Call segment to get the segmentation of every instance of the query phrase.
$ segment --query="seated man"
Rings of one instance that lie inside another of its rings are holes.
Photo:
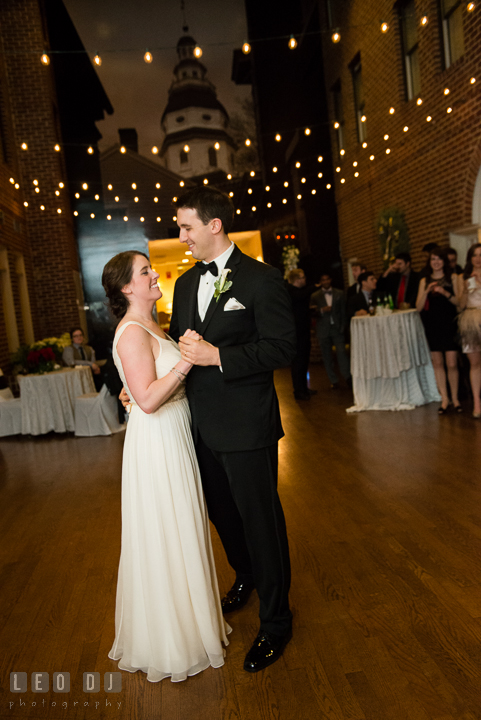
[[[358,316],[367,315],[374,311],[376,299],[376,293],[377,281],[373,272],[365,271],[359,275],[358,280],[362,290],[351,298],[348,305],[348,316],[349,320],[354,316]]]
[[[338,363],[341,374],[348,385],[351,385],[350,363],[346,351],[345,345],[346,303],[343,291],[332,287],[331,277],[327,274],[322,274],[320,281],[321,289],[314,293],[311,298],[311,303],[315,307],[317,316],[316,330],[325,368],[331,383],[331,389],[337,389],[339,385],[339,380],[334,367],[332,351],[332,346],[335,346]]]
[[[381,276],[377,282],[377,289],[380,294],[384,293],[392,297],[395,307],[399,308],[403,303],[415,308],[419,283],[419,274],[412,270],[411,265],[411,257],[409,253],[401,252],[395,255],[394,261]]]
[[[96,363],[96,358],[94,348],[84,344],[84,337],[82,328],[77,327],[70,330],[72,345],[65,347],[62,355],[62,359],[66,366],[73,367],[76,365],[85,365],[90,366],[94,375],[94,380],[97,390],[99,390],[100,378],[95,377],[101,375],[101,369]]]

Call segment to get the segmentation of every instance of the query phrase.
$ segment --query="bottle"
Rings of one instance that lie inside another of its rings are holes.
[[[389,308],[392,310],[394,310],[394,302],[391,294],[390,293],[388,297],[389,301]]]

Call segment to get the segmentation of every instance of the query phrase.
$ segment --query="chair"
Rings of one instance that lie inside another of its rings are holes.
[[[1,369],[0,370],[0,437],[4,437],[21,433],[22,429],[21,406],[20,399],[15,399],[10,389]]]
[[[79,437],[100,436],[107,436],[122,430],[126,427],[118,422],[117,401],[115,397],[110,394],[106,385],[104,384],[99,393],[89,393],[77,397],[75,403],[75,436]]]

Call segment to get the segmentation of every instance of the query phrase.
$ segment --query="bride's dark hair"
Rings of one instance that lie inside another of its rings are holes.
[[[109,306],[113,314],[120,319],[126,314],[129,304],[127,297],[122,292],[122,288],[131,282],[133,270],[133,260],[135,256],[143,256],[150,262],[149,258],[145,253],[135,250],[130,250],[119,253],[115,256],[105,265],[102,275],[102,284],[109,301]]]

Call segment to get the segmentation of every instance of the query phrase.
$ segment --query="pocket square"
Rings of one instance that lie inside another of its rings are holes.
[[[234,298],[230,298],[227,302],[224,307],[224,311],[228,311],[245,309],[245,306],[243,305],[238,301]]]

